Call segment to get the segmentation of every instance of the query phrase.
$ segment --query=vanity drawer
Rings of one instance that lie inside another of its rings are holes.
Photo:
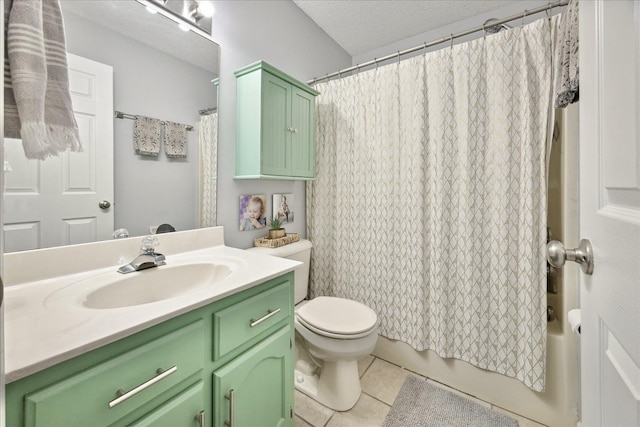
[[[255,295],[224,309],[214,313],[214,360],[222,357],[244,343],[251,340],[270,327],[289,317],[292,311],[292,282],[286,278],[282,283],[270,289]]]
[[[30,427],[87,425],[98,426],[107,426],[198,372],[202,369],[204,352],[204,322],[200,320],[121,355],[25,396],[25,425]]]

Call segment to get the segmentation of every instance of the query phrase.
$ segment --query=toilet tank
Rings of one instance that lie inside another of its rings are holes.
[[[293,260],[302,262],[304,264],[298,267],[294,272],[295,282],[295,287],[294,296],[296,304],[307,297],[310,261],[310,256],[312,245],[310,241],[301,238],[299,241],[276,248],[254,247],[246,250],[259,253]]]

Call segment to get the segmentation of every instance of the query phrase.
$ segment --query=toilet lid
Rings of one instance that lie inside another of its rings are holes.
[[[332,297],[317,297],[308,302],[297,310],[297,315],[299,322],[320,334],[333,337],[338,336],[346,338],[365,335],[377,326],[377,315],[372,309],[359,302],[347,299]]]

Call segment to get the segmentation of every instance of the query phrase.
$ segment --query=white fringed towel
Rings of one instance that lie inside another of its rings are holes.
[[[160,150],[161,130],[161,121],[157,119],[143,116],[137,115],[134,124],[134,130],[133,143],[136,154],[150,156],[158,156]]]
[[[566,10],[563,14],[559,25],[558,40],[556,48],[556,60],[557,64],[554,99],[554,104],[556,108],[562,108],[566,107],[570,104],[578,101],[579,95],[579,13],[577,0],[570,0]]]
[[[172,122],[165,122],[164,142],[165,146],[165,153],[167,157],[174,158],[187,158],[187,132],[186,125]]]
[[[78,130],[70,96],[63,21],[59,2],[54,0],[5,0],[5,38],[6,42],[4,91],[5,137],[22,139],[26,157],[30,159],[44,159],[67,150],[82,151]]]

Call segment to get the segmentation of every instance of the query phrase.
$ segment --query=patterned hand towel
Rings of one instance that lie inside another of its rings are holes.
[[[579,28],[578,17],[579,13],[577,0],[570,0],[568,5],[561,19],[557,44],[556,48],[557,64],[558,68],[556,72],[555,93],[555,108],[565,108],[571,103],[577,102],[579,97]]]
[[[67,150],[82,151],[79,135],[70,97],[63,21],[59,2],[48,0],[5,0],[5,38],[6,42],[5,57],[4,103],[5,115],[5,138],[21,138],[26,157],[32,159],[44,159]]]
[[[187,133],[186,126],[182,124],[170,122],[165,122],[165,133],[164,137],[165,149],[165,154],[171,158],[187,158]]]
[[[160,120],[153,118],[142,116],[135,116],[133,141],[136,154],[151,156],[158,156],[160,149],[161,125]]]

